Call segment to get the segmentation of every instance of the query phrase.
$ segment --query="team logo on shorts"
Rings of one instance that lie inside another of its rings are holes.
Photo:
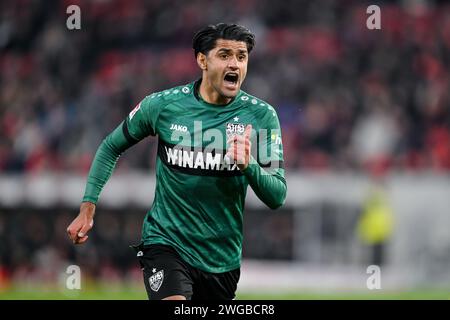
[[[164,279],[164,272],[165,271],[161,270],[149,277],[149,281],[150,287],[153,291],[157,292],[161,286]]]

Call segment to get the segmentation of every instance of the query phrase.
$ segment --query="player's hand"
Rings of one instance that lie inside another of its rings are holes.
[[[251,147],[251,143],[250,138],[252,129],[252,125],[247,125],[243,135],[234,135],[228,139],[227,143],[229,146],[226,155],[230,160],[235,162],[238,166],[240,170],[246,169],[249,163],[250,157]]]
[[[72,222],[67,229],[68,236],[72,240],[74,244],[82,244],[88,240],[87,232],[93,227],[93,219],[95,212],[96,205],[90,202],[83,202],[80,207],[80,211],[78,216]]]

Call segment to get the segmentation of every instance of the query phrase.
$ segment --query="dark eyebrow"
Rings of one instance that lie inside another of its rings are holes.
[[[223,53],[221,52],[229,53],[233,51],[232,49],[226,48],[222,48],[218,50],[218,53]],[[246,50],[239,49],[241,50],[238,50],[239,55],[240,54],[245,53],[246,55],[248,51]]]

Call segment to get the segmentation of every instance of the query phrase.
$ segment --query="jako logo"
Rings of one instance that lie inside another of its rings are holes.
[[[173,130],[183,132],[187,132],[187,126],[184,126],[176,124],[171,124],[170,130]]]

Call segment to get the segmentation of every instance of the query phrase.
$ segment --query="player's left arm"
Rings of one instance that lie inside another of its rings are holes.
[[[283,157],[283,150],[280,125],[274,110],[266,113],[262,120],[262,125],[258,132],[253,131],[251,125],[247,126],[243,136],[235,136],[228,141],[230,146],[226,154],[236,162],[238,166],[247,178],[250,185],[259,199],[272,209],[278,208],[284,204],[287,191],[287,186],[285,178],[284,162]],[[252,139],[256,144],[256,148],[253,148],[257,153],[254,157],[251,152],[252,148]]]

